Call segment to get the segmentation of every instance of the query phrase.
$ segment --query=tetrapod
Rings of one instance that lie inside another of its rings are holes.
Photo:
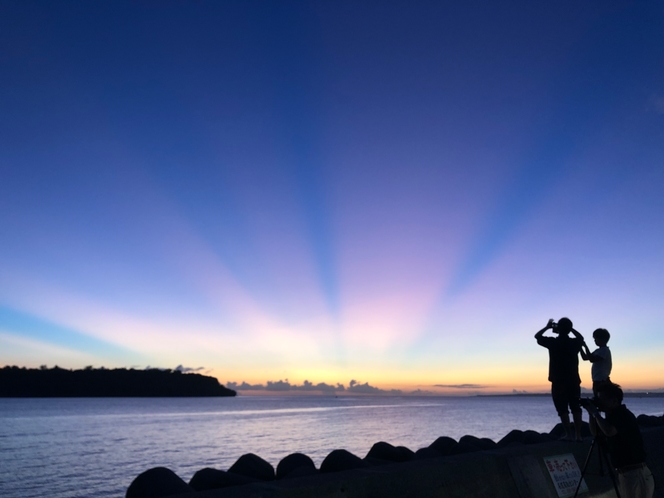
[[[612,482],[617,498],[621,498],[613,471],[612,471],[607,452],[606,445],[606,439],[602,433],[598,433],[593,439],[584,464],[579,481],[576,488],[573,498],[577,498],[580,487],[587,470],[594,449],[597,448],[598,459],[599,463],[599,476],[604,476],[604,464],[605,464]]]

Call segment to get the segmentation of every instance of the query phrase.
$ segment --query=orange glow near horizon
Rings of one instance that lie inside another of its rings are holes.
[[[611,2],[571,2],[554,16],[548,3],[527,8],[507,2],[395,2],[388,8],[375,1],[352,11],[342,2],[272,2],[269,16],[251,2],[181,2],[157,12],[142,2],[78,2],[76,9],[62,9],[58,2],[4,2],[3,17],[3,76],[0,156],[0,365],[171,369],[212,374],[222,382],[261,384],[288,380],[291,385],[361,383],[356,392],[422,391],[451,394],[547,392],[548,353],[532,337],[552,318],[569,317],[592,349],[592,331],[601,326],[610,331],[614,379],[627,389],[664,389],[664,257],[664,183],[662,10],[657,2],[633,2],[617,11]],[[579,363],[584,388],[590,388],[590,364]],[[108,42],[118,35],[132,43]]]
[[[234,376],[218,371],[212,371],[208,374],[217,377],[220,382],[225,385],[229,382],[246,383],[254,385],[261,384],[265,386],[268,382],[286,381],[295,386],[302,386],[305,380],[314,384],[323,383],[334,386],[340,383],[347,389],[351,379],[362,384],[366,383],[383,391],[399,390],[406,395],[420,390],[423,394],[440,395],[465,395],[528,393],[550,393],[550,384],[546,378],[546,369],[539,368],[537,372],[525,371],[504,374],[500,376],[487,376],[480,373],[473,375],[460,374],[431,376],[414,373],[405,377],[389,373],[382,375],[375,372],[371,375],[367,372],[362,375],[349,376],[344,373],[329,373],[325,375],[312,371],[307,375],[300,374],[276,378],[253,376]],[[664,372],[652,372],[652,376],[638,368],[618,368],[612,379],[628,391],[650,391],[664,388]],[[283,392],[262,390],[263,391],[242,391],[245,395],[266,394],[272,395],[281,394],[320,394],[320,391],[305,392],[292,390]],[[589,370],[587,372],[581,371],[582,387],[589,391],[592,387]],[[349,395],[353,393],[338,391],[339,395]]]

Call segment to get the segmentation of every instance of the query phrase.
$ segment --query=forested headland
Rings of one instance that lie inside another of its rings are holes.
[[[183,373],[179,370],[161,369],[151,369],[141,370],[121,368],[113,369],[87,367],[81,370],[69,370],[57,367],[34,369],[20,368],[16,366],[6,366],[0,370],[0,397],[189,397],[236,396],[236,391],[222,386],[216,378],[194,373]]]

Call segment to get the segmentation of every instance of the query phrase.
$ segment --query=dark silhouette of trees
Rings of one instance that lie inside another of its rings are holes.
[[[215,396],[235,396],[237,392],[221,385],[216,378],[193,373],[184,374],[179,370],[165,370],[155,369],[139,370],[122,368],[112,369],[87,367],[82,370],[66,370],[56,366],[50,369],[43,366],[38,369],[28,369],[15,366],[6,366],[0,370],[0,397],[192,397]]]

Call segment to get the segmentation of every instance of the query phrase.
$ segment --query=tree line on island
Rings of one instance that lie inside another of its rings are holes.
[[[43,366],[38,369],[20,368],[16,366],[6,366],[0,370],[0,397],[191,397],[236,396],[236,391],[222,386],[216,378],[195,373],[184,373],[179,370],[149,368],[144,370],[120,368],[112,369],[87,367],[80,370],[68,370],[56,366],[50,369]]]

